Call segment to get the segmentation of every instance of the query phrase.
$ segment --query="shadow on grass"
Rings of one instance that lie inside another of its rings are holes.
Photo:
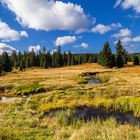
[[[84,107],[86,108],[78,108],[74,110],[68,109],[63,110],[61,109],[56,110],[46,114],[47,115],[51,117],[57,116],[58,117],[60,122],[65,124],[69,125],[74,122],[78,120],[83,120],[84,122],[93,121],[91,120],[96,120],[105,121],[110,119],[111,118],[115,118],[116,122],[120,124],[127,124],[134,125],[140,127],[140,118],[134,117],[133,113],[131,112],[126,112],[112,111],[107,111],[103,109],[99,109]]]

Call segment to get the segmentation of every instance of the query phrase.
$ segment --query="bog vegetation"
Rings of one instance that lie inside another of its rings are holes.
[[[33,51],[29,53],[25,52],[23,54],[14,52],[9,56],[5,51],[0,58],[1,62],[1,70],[2,74],[0,77],[0,139],[3,140],[46,140],[104,140],[140,140],[140,73],[139,58],[138,54],[127,54],[120,41],[116,44],[116,52],[114,55],[111,50],[108,42],[106,42],[100,54],[85,54],[81,55],[71,54],[71,52],[62,54],[60,48],[52,54],[44,49],[37,54]],[[88,84],[88,80],[98,79],[99,83]],[[4,97],[10,100],[2,100]],[[98,62],[99,64],[91,62]],[[133,62],[127,62],[131,60]]]
[[[120,139],[125,140],[138,140],[140,136],[140,89],[139,81],[140,83],[140,67],[136,66],[134,67],[132,63],[128,63],[123,69],[112,69],[103,67],[94,63],[92,64],[85,64],[68,67],[43,69],[37,68],[29,68],[28,70],[12,72],[1,76],[0,79],[0,97],[8,97],[6,98],[18,97],[16,100],[0,101],[0,139],[16,140],[21,139],[25,140],[28,139],[32,140],[37,139],[41,140],[45,139],[56,140],[63,140],[67,139],[74,140],[86,140],[90,139],[116,140]],[[92,84],[88,85],[87,83],[90,78],[96,78],[100,79],[101,83],[96,85]]]

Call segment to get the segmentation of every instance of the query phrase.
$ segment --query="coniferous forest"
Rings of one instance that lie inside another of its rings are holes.
[[[128,54],[127,52],[122,45],[120,41],[118,41],[118,43],[116,45],[116,53],[112,53],[112,51],[109,42],[106,42],[103,47],[102,51],[100,51],[99,55],[98,53],[80,54],[72,54],[71,51],[62,53],[60,45],[57,49],[57,50],[52,53],[50,51],[46,51],[45,47],[37,53],[33,52],[35,51],[33,50],[30,52],[22,52],[24,53],[14,51],[12,54],[8,54],[7,52],[3,52],[1,56],[0,57],[0,73],[2,73],[2,71],[7,72],[13,71],[12,70],[12,69],[16,69],[23,70],[32,67],[49,68],[53,68],[66,66],[77,65],[87,63],[98,63],[98,64],[109,68],[116,67],[120,68],[124,66],[129,61],[133,61],[134,66],[135,65],[139,65],[139,59],[138,55],[134,54]]]
[[[46,51],[45,46],[42,50],[37,53],[33,52],[35,51],[33,50],[30,52],[22,52],[24,53],[19,52],[15,52],[15,50],[10,56],[7,52],[3,52],[1,56],[0,57],[0,72],[5,71],[5,72],[9,72],[12,71],[13,68],[21,70],[32,67],[50,68],[52,67],[53,68],[59,67],[66,66],[76,65],[86,63],[93,63],[97,62],[98,54],[72,54],[70,50],[68,53],[63,52],[62,54],[61,49],[59,46],[56,52],[50,53],[50,51]]]

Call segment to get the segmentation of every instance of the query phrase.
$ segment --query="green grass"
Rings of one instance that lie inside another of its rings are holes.
[[[19,95],[23,95],[21,96],[26,95],[34,94],[39,93],[46,91],[45,90],[45,88],[37,82],[32,83],[34,84],[28,84],[27,86],[27,84],[16,86],[13,88],[11,92],[14,94]]]
[[[83,77],[79,77],[78,82],[78,84],[87,84],[88,83],[88,79]]]
[[[90,92],[88,90],[80,88],[76,89],[77,88],[73,89],[66,90],[60,90],[42,94],[34,96],[29,100],[27,105],[28,107],[36,110],[42,114],[45,114],[51,111],[59,109],[65,109],[69,108],[71,109],[75,109],[79,107],[83,108],[85,107],[102,108],[106,109],[107,111],[111,110],[114,111],[127,112],[132,111],[136,117],[140,117],[140,97],[130,96],[125,96],[114,98],[106,97],[98,94],[92,91]]]

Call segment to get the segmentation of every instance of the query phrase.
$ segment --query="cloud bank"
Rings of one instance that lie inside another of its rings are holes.
[[[73,30],[75,31],[79,29],[84,29],[88,26],[89,22],[88,16],[85,13],[82,7],[79,5],[68,2],[66,3],[61,1],[49,0],[1,0],[1,2],[9,8],[16,16],[17,21],[22,25],[26,27],[38,30],[43,30],[47,31],[54,30]]]

